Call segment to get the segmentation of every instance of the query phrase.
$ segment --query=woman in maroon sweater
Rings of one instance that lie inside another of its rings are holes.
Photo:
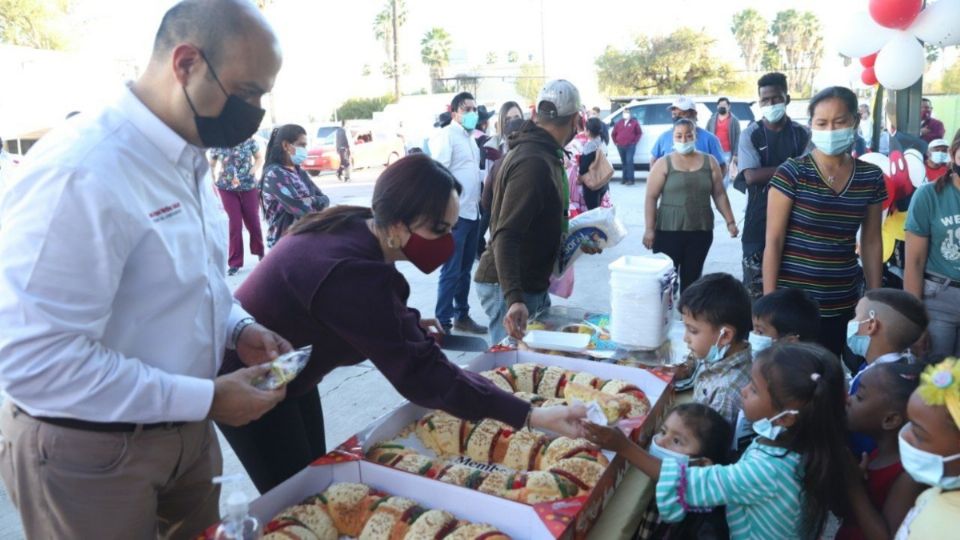
[[[582,407],[531,408],[528,403],[495,387],[491,382],[448,361],[426,329],[435,325],[406,304],[411,289],[393,263],[407,259],[425,273],[431,273],[452,255],[453,241],[450,231],[458,217],[460,185],[445,168],[423,154],[404,157],[381,174],[374,189],[372,209],[342,206],[302,218],[259,264],[235,294],[238,300],[257,321],[279,333],[297,347],[313,344],[313,353],[305,370],[288,386],[286,399],[260,419],[242,427],[219,426],[261,493],[284,481],[326,452],[321,408],[317,384],[333,369],[370,359],[398,391],[411,402],[475,421],[487,416],[519,428],[526,424],[575,437],[581,435],[579,420],[586,414]],[[226,356],[223,373],[243,367],[236,355]]]

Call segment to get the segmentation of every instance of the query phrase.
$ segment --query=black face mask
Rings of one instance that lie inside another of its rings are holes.
[[[183,90],[188,103],[194,114],[199,137],[204,147],[211,148],[231,148],[249,139],[257,130],[265,114],[265,110],[249,104],[235,95],[227,93],[211,65],[201,50],[201,56],[207,64],[211,74],[221,90],[227,97],[226,103],[218,116],[214,117],[199,116],[184,86]]]
[[[954,173],[955,174],[959,176],[960,176],[960,165],[959,165],[955,163],[952,165],[952,169]]]
[[[728,110],[727,107],[721,107],[723,106],[719,107],[718,107],[717,111],[720,115],[724,115],[727,114]]]

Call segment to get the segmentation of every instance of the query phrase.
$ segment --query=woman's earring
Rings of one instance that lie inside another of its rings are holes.
[[[392,249],[397,249],[398,247],[397,242],[393,237],[389,237],[387,240],[387,246]]]

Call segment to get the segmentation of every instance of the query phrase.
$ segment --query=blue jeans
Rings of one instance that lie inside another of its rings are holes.
[[[452,230],[455,244],[454,255],[443,265],[439,279],[437,303],[435,311],[436,318],[442,326],[451,326],[454,319],[459,320],[467,317],[469,310],[468,298],[470,287],[471,270],[477,254],[479,234],[479,221],[459,218]]]
[[[617,146],[621,159],[623,175],[622,176],[623,181],[634,181],[634,157],[636,149],[636,145],[621,146]]]
[[[476,288],[483,307],[490,320],[489,325],[489,330],[491,337],[491,345],[499,345],[508,335],[502,321],[508,310],[500,285],[496,283],[481,283],[477,282]],[[523,295],[530,317],[534,317],[538,313],[551,306],[551,302],[548,290],[540,293],[524,293]]]

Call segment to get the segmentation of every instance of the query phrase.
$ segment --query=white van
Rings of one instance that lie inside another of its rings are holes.
[[[634,156],[635,170],[649,170],[652,149],[660,135],[673,127],[673,119],[669,109],[677,97],[655,97],[642,100],[636,100],[608,115],[604,120],[610,127],[611,139],[608,146],[608,157],[611,164],[617,169],[621,168],[620,155],[612,139],[612,128],[621,119],[623,111],[629,109],[633,118],[639,122],[643,132]],[[752,102],[738,99],[730,99],[731,111],[739,120],[742,128],[746,128],[755,118]],[[715,110],[718,97],[693,97],[698,113],[698,125],[704,129]]]

